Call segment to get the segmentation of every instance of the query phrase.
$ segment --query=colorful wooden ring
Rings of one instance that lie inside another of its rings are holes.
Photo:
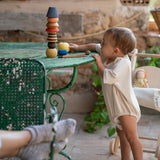
[[[58,36],[56,35],[48,35],[48,37],[54,37],[54,38]]]
[[[49,38],[49,36],[47,40],[57,40],[57,38]]]
[[[53,23],[57,23],[59,20],[59,18],[47,18],[47,21]]]
[[[63,49],[59,50],[58,51],[58,55],[67,55],[68,51],[67,53],[67,50]]]
[[[48,36],[48,39],[57,39],[57,37],[54,37]]]
[[[48,42],[48,47],[52,49],[55,48],[56,48],[56,43],[54,42]]]
[[[55,29],[59,27],[58,23],[47,22],[49,23],[46,24],[47,28],[51,29]]]
[[[58,42],[57,39],[47,39],[48,42]]]
[[[55,33],[48,33],[48,35],[58,35]]]
[[[59,31],[59,29],[58,28],[54,29],[51,29],[47,28],[46,31],[48,32],[52,32],[50,33],[54,32],[55,33]]]
[[[55,48],[51,49],[49,47],[46,51],[46,56],[50,58],[53,58],[57,56],[57,49]]]
[[[60,42],[57,47],[58,47],[58,50],[65,49],[63,50],[67,50],[68,53],[70,49],[69,43],[65,42]]]

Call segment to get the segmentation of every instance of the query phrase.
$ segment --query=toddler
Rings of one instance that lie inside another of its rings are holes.
[[[70,44],[70,51],[86,51],[84,50],[96,51],[100,53],[100,55],[96,54],[91,55],[95,58],[99,73],[102,79],[102,88],[105,100],[106,105],[111,122],[116,126],[116,130],[120,139],[121,153],[122,160],[131,160],[130,152],[131,150],[133,154],[134,160],[143,160],[142,156],[143,152],[142,149],[142,145],[138,137],[137,132],[137,122],[139,121],[141,114],[139,106],[136,97],[132,88],[131,75],[131,64],[129,56],[134,55],[136,48],[136,39],[134,35],[131,30],[127,28],[118,27],[114,27],[107,30],[104,35],[101,45],[93,43],[82,45]]]

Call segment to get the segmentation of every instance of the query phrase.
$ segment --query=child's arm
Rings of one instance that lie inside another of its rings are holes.
[[[90,55],[96,59],[96,64],[100,75],[103,79],[103,73],[105,69],[105,67],[102,60],[101,56],[96,54],[92,54],[94,55]]]
[[[80,51],[78,52],[90,50],[91,51],[96,51],[96,43],[92,43],[80,45],[75,44],[71,43],[69,44],[70,46],[70,52],[76,52]]]

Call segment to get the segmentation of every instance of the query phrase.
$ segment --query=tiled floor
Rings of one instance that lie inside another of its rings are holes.
[[[71,155],[74,160],[120,160],[120,151],[118,151],[116,155],[111,155],[109,151],[109,148],[110,140],[115,137],[115,134],[112,138],[108,138],[107,133],[107,128],[108,126],[103,127],[102,129],[93,134],[88,133],[83,130],[84,126],[84,122],[83,119],[84,115],[70,114],[66,114],[62,117],[65,119],[66,118],[73,118],[77,120],[77,126],[75,135],[70,138],[69,143],[66,148],[65,151],[70,155]],[[139,123],[138,124],[138,130],[139,136],[144,136],[152,138],[158,138],[158,135],[160,131],[160,115],[142,115],[142,117]],[[155,151],[156,144],[157,142],[156,141],[142,140],[141,140],[144,149]],[[155,155],[156,154],[148,153],[144,153],[143,155],[143,159],[146,160],[156,160]],[[56,155],[54,160],[60,160],[65,159],[64,157],[60,155]]]

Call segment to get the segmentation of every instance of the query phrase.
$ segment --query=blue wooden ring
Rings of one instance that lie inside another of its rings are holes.
[[[63,49],[59,49],[61,50],[58,50],[58,54],[61,55],[67,55],[68,51],[67,53],[67,50]]]

